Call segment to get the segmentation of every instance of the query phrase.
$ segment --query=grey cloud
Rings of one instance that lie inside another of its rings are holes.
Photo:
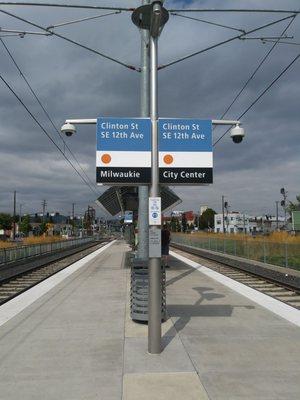
[[[215,184],[207,187],[174,188],[183,200],[183,209],[198,209],[201,202],[220,210],[220,195],[225,194],[236,209],[257,213],[271,211],[281,186],[286,186],[292,199],[299,191],[299,120],[298,116],[299,94],[299,63],[294,66],[249,113],[243,120],[248,137],[240,146],[233,145],[228,136],[215,147]],[[54,37],[44,38],[25,37],[24,39],[7,39],[7,43],[58,127],[67,117],[124,116],[139,116],[139,75]],[[16,189],[20,192],[20,202],[24,198],[28,208],[40,207],[41,199],[46,197],[50,208],[68,212],[72,201],[76,201],[79,211],[96,197],[81,182],[5,87],[0,84],[0,179],[1,185],[0,210],[11,210],[11,192]],[[161,116],[215,118],[220,116],[270,47],[253,41],[235,42],[195,57],[160,72],[159,104]],[[138,31],[131,23],[129,14],[123,14],[56,30],[66,35],[127,62],[138,65],[140,44]],[[160,62],[165,63],[234,35],[229,31],[178,18],[172,17],[160,39]],[[229,113],[228,118],[236,118],[299,51],[298,47],[280,45]],[[91,180],[95,181],[95,138],[94,127],[79,127],[77,136],[67,142],[82,163]],[[1,72],[17,91],[59,144],[60,141],[0,46]],[[22,9],[15,7],[11,11],[47,26],[54,22],[75,18],[80,15],[91,15],[91,12],[32,9]],[[278,15],[252,15],[212,14],[207,13],[201,17],[231,25],[249,28],[276,19]],[[187,2],[165,1],[166,7],[220,7],[219,1],[201,1]],[[34,30],[25,24],[0,15],[1,26]],[[262,8],[261,1],[239,1],[239,7]],[[261,32],[265,34],[277,34],[283,30],[287,21]],[[289,31],[300,42],[299,23],[297,18]],[[298,0],[284,1],[284,8],[298,8]],[[269,1],[267,7],[282,8],[282,1]],[[127,1],[128,7],[138,5],[139,1]],[[227,1],[226,7],[237,6],[235,1]],[[214,134],[217,138],[224,130],[217,129]],[[125,2],[115,1],[109,4],[121,5]]]

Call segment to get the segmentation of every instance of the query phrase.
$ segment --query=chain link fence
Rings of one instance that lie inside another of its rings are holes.
[[[180,234],[172,233],[172,242],[218,252],[241,257],[248,259],[283,267],[291,268],[296,270],[300,270],[300,244],[296,243],[280,242],[274,242],[256,238],[252,238],[249,240],[238,239],[228,238],[230,239],[216,237],[216,235],[203,235]]]
[[[0,250],[0,264],[5,264],[11,262],[13,262],[31,257],[38,256],[55,252],[62,250],[69,249],[73,247],[76,247],[95,241],[95,237],[86,237],[88,238],[83,238],[67,240],[49,243],[45,243],[29,245],[19,246],[1,249]]]

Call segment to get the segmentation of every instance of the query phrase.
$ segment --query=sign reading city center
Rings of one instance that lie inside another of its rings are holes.
[[[159,155],[160,183],[168,185],[190,185],[209,184],[213,182],[213,163],[212,140],[212,120],[178,119],[159,119],[158,125],[159,135]]]
[[[137,118],[133,119],[125,118],[103,118],[101,117],[97,119],[97,140],[96,169],[97,183],[105,185],[130,185],[149,184],[151,181],[151,122],[149,118]]]

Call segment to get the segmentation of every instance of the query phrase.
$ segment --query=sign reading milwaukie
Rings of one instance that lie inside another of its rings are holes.
[[[128,185],[149,184],[151,181],[151,122],[149,118],[137,118],[133,119],[123,118],[98,118],[97,123],[97,142],[96,169],[97,183],[107,185]]]
[[[212,120],[180,119],[159,119],[158,125],[159,133],[159,171],[160,177],[159,179],[161,184],[178,185],[190,185],[209,184],[213,182],[213,164],[212,141]]]

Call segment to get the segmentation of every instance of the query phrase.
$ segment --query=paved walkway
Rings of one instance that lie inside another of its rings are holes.
[[[29,306],[0,327],[0,400],[99,400],[170,400],[245,400],[300,400],[300,329],[246,298],[175,259],[171,261],[171,269],[167,271],[168,310],[170,318],[163,326],[163,353],[159,355],[147,355],[147,326],[133,323],[129,317],[129,271],[125,266],[127,247],[123,242],[117,242],[77,269]]]

